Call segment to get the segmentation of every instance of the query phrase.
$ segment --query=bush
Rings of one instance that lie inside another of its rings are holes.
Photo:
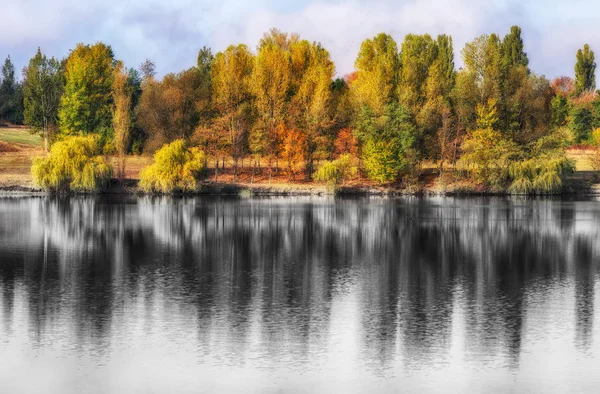
[[[513,181],[508,190],[514,194],[547,194],[560,192],[562,188],[564,176],[574,171],[574,162],[568,158],[559,156],[557,157],[536,157],[526,160],[515,162],[511,165],[510,171],[510,175]]]
[[[197,187],[197,183],[204,168],[204,154],[200,149],[195,147],[189,148],[183,140],[177,140],[164,146],[154,154],[154,163],[141,171],[141,179],[139,185],[143,190],[151,192],[160,192],[164,193],[194,191]]]
[[[46,190],[59,191],[69,191],[88,192],[95,191],[107,185],[112,175],[112,167],[99,155],[100,147],[97,136],[76,136],[53,144],[47,157],[35,159],[32,168],[32,173],[34,184]]]
[[[313,179],[318,182],[325,182],[332,186],[336,186],[344,183],[352,176],[356,174],[357,170],[356,166],[352,166],[352,159],[350,154],[340,155],[339,159],[324,162],[313,175]]]

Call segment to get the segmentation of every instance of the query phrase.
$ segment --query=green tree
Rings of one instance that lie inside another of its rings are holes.
[[[527,68],[529,64],[529,60],[527,54],[524,50],[524,43],[521,36],[522,31],[520,27],[516,26],[511,26],[510,33],[505,36],[502,42],[502,58],[503,66],[507,69],[516,66],[523,66]]]
[[[596,64],[595,61],[594,53],[590,48],[588,44],[585,44],[583,48],[577,51],[575,69],[575,94],[578,95],[585,91],[590,91],[594,90],[596,86],[595,75]]]
[[[25,123],[31,127],[33,131],[39,132],[43,135],[45,150],[49,151],[49,142],[58,123],[58,110],[63,89],[64,81],[61,64],[59,61],[53,58],[48,59],[38,48],[35,56],[29,62],[29,66],[25,69],[24,92],[24,113]]]
[[[23,120],[23,92],[22,85],[15,79],[15,69],[9,55],[2,66],[2,76],[0,86],[0,120],[6,120],[13,123],[20,124]]]
[[[59,109],[59,116],[61,132],[68,135],[87,134],[99,134],[101,145],[110,147],[113,141],[112,118],[111,110],[113,103],[113,80],[115,63],[112,48],[102,43],[91,45],[78,44],[66,60],[65,71],[65,78],[66,82]]]
[[[387,105],[382,115],[378,115],[369,106],[363,106],[357,124],[357,135],[363,146],[362,152],[364,167],[369,178],[381,183],[387,183],[395,181],[409,169],[410,164],[410,156],[414,148],[416,133],[416,129],[409,111],[403,106],[396,103]]]
[[[590,136],[592,131],[593,119],[592,111],[585,106],[577,105],[571,109],[570,116],[570,122],[569,127],[573,133],[577,144],[588,140]]]

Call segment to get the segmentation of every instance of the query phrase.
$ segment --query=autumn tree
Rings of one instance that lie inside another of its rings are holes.
[[[229,46],[224,52],[220,52],[216,55],[212,65],[211,75],[213,87],[213,102],[220,115],[216,122],[217,132],[225,136],[226,148],[234,163],[234,176],[237,176],[238,160],[246,153],[248,133],[252,125],[252,114],[250,85],[254,61],[253,55],[245,45],[241,44],[235,46]]]
[[[44,147],[47,153],[49,148],[49,143],[58,123],[58,110],[63,89],[64,82],[61,64],[59,61],[53,58],[48,59],[38,47],[36,54],[29,62],[28,66],[24,72],[24,113],[25,123],[31,127],[33,131],[41,133],[44,140]]]
[[[575,94],[578,95],[585,91],[592,91],[596,88],[595,72],[596,66],[594,53],[590,48],[588,44],[585,44],[583,48],[577,51],[575,69]]]
[[[374,111],[379,114],[383,113],[387,105],[397,98],[397,93],[400,64],[397,45],[391,36],[382,33],[373,38],[365,40],[361,45],[360,50],[355,63],[357,74],[356,80],[352,83],[352,91],[358,106],[359,107],[366,105]]]
[[[324,132],[330,127],[332,118],[330,110],[331,94],[331,85],[335,69],[334,63],[331,61],[329,53],[318,43],[310,43],[302,41],[292,47],[292,54],[296,49],[304,53],[306,67],[303,73],[300,85],[292,100],[293,117],[296,127],[305,132],[305,168],[307,179],[311,176],[314,170],[314,164],[315,154],[324,136]]]
[[[277,127],[286,121],[292,80],[292,72],[291,55],[289,49],[289,39],[287,35],[273,28],[261,41],[255,60],[250,82],[251,91],[254,97],[254,103],[258,116],[258,120],[253,128],[250,138],[250,150],[257,156],[267,156],[269,160],[269,167],[271,172],[271,162],[278,159],[280,142]]]
[[[113,103],[113,83],[115,62],[111,47],[101,43],[91,45],[78,44],[66,60],[65,71],[65,78],[66,82],[59,109],[59,120],[61,132],[68,135],[87,134],[99,134],[101,146],[111,145],[113,141],[112,118],[111,110]]]
[[[146,77],[142,83],[143,91],[136,112],[137,119],[141,126],[148,132],[149,136],[147,147],[150,151],[154,151],[164,144],[180,138],[187,140],[194,134],[199,120],[199,114],[197,108],[198,93],[201,82],[197,67],[193,67],[177,74],[167,74],[160,82],[150,77]]]
[[[118,62],[114,70],[113,87],[113,99],[114,103],[113,112],[113,124],[115,145],[118,156],[117,176],[122,179],[125,175],[125,155],[127,150],[131,123],[130,113],[131,105],[131,93],[128,89],[128,75],[125,70],[122,62]]]

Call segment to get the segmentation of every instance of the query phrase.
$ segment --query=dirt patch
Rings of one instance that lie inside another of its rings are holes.
[[[20,150],[12,144],[10,144],[0,141],[0,153],[8,153],[17,152]]]

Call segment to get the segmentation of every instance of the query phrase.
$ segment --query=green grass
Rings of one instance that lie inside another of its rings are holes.
[[[37,147],[41,147],[43,141],[41,137],[37,134],[32,134],[28,129],[22,128],[4,128],[0,127],[0,141],[8,143],[27,145]]]

